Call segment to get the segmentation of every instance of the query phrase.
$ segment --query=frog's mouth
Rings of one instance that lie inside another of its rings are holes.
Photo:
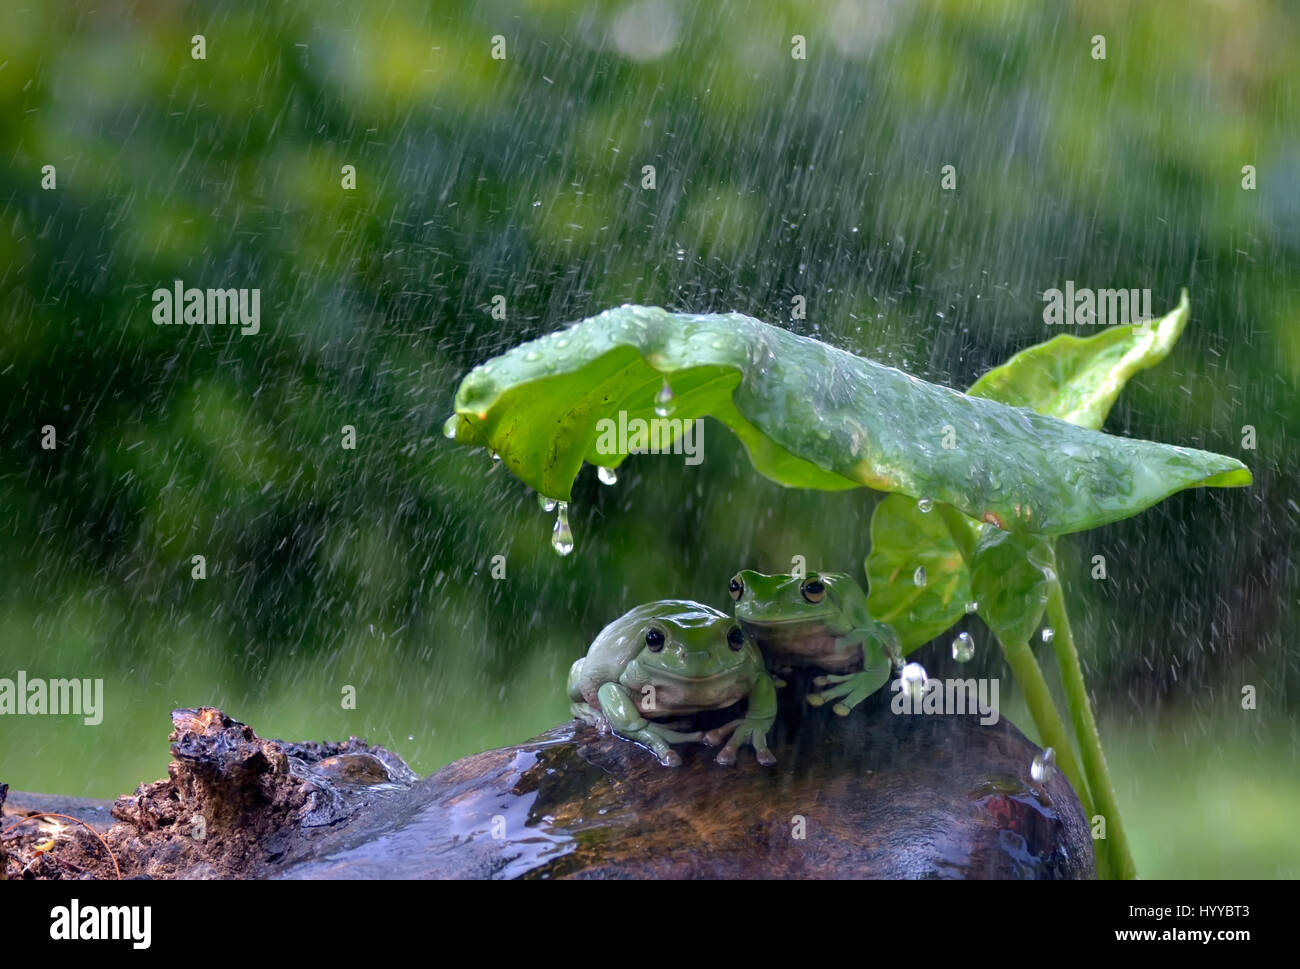
[[[739,669],[741,664],[735,666],[727,667],[705,675],[694,675],[681,673],[680,671],[670,670],[658,667],[646,667],[657,676],[683,684],[700,685],[705,685],[733,675]]]

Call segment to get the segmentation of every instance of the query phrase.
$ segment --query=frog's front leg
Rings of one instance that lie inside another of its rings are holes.
[[[824,675],[815,677],[812,684],[821,691],[809,694],[807,698],[810,705],[818,707],[831,700],[838,700],[831,709],[839,716],[846,716],[859,704],[887,682],[894,664],[886,649],[870,648],[864,642],[863,649],[863,671],[845,675]]]
[[[767,735],[775,720],[777,708],[776,686],[771,676],[760,674],[749,697],[745,716],[704,734],[703,738],[706,745],[715,746],[730,737],[715,759],[718,764],[730,765],[735,763],[739,747],[748,742],[754,748],[757,761],[764,766],[769,766],[777,762],[767,744]]]
[[[680,766],[682,756],[670,748],[670,743],[692,742],[701,740],[701,733],[697,731],[688,733],[669,729],[653,723],[642,716],[628,690],[620,684],[611,682],[601,686],[598,692],[598,698],[605,719],[616,734],[642,744],[652,750],[664,766]]]

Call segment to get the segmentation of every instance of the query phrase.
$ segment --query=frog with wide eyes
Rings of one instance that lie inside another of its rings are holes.
[[[567,681],[572,713],[586,722],[611,729],[617,735],[648,747],[666,767],[682,763],[672,744],[702,742],[714,747],[727,740],[715,759],[720,764],[734,764],[739,747],[748,742],[754,747],[759,764],[770,765],[776,762],[767,744],[767,735],[776,717],[776,690],[757,645],[730,616],[707,605],[685,600],[662,600],[636,607],[605,627],[591,645],[586,656],[574,662]],[[677,719],[705,711],[725,709],[747,698],[745,715],[709,732],[677,730]]]
[[[901,665],[900,642],[893,628],[871,617],[865,592],[847,575],[840,573],[809,573],[802,577],[789,574],[768,575],[745,569],[731,578],[729,589],[737,622],[755,639],[773,670],[784,670],[811,665],[828,672],[813,679],[813,686],[821,691],[807,695],[808,702],[815,707],[834,700],[833,711],[842,717],[890,680],[891,669]]]

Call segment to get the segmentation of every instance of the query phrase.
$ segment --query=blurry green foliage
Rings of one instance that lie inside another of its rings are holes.
[[[726,579],[742,566],[777,572],[803,554],[811,567],[857,570],[874,498],[786,491],[756,477],[730,437],[712,426],[700,468],[649,457],[624,463],[614,489],[580,479],[572,515],[579,550],[562,561],[548,548],[549,522],[515,480],[443,441],[438,430],[462,374],[507,347],[623,301],[757,316],[957,388],[1044,337],[1041,291],[1054,286],[1149,287],[1159,308],[1190,288],[1193,319],[1169,360],[1130,383],[1105,429],[1240,456],[1256,475],[1248,491],[1183,493],[1133,520],[1062,540],[1057,553],[1104,726],[1222,719],[1293,760],[1297,669],[1284,650],[1295,625],[1300,349],[1300,123],[1295,88],[1300,22],[1286,2],[771,2],[287,4],[258,1],[160,4],[61,2],[0,6],[0,674],[104,676],[109,711],[100,729],[50,717],[0,721],[0,777],[20,788],[112,795],[163,772],[168,707],[212,701],[269,736],[364,736],[396,747],[424,771],[472,750],[525,737],[563,717],[562,673],[604,622],[646,598],[690,595],[722,606]],[[262,334],[153,326],[149,293],[179,277],[189,285],[261,288]],[[1140,828],[1145,785],[1120,791]],[[1238,710],[1242,682],[1259,685],[1259,711]],[[190,580],[190,555],[207,555],[209,578]],[[358,686],[358,710],[340,710],[341,685]],[[58,428],[58,451],[38,447],[43,424]],[[508,297],[505,323],[487,314],[493,294]],[[507,579],[489,577],[491,555],[507,555]],[[1107,556],[1108,580],[1089,580],[1095,554]],[[357,190],[340,189],[342,165],[357,166]],[[808,319],[789,319],[794,294],[808,298]],[[206,35],[207,60],[189,58],[194,33]],[[40,190],[45,164],[57,166],[58,190]],[[1258,190],[1240,188],[1244,164],[1257,166]],[[339,447],[342,425],[357,427],[357,450]],[[794,33],[807,36],[807,60],[789,56]],[[490,59],[494,34],[507,37],[507,60]],[[955,165],[958,189],[942,191],[939,171]],[[1257,429],[1258,451],[1240,449],[1245,424]],[[1107,36],[1107,60],[1089,57],[1096,33]],[[658,189],[640,188],[645,164],[656,166]],[[942,675],[944,643],[926,663]]]

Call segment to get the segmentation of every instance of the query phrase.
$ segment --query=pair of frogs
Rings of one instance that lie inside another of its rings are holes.
[[[602,629],[585,657],[574,662],[569,673],[568,690],[574,716],[650,748],[665,766],[677,766],[682,760],[671,744],[697,742],[722,747],[715,761],[733,765],[740,747],[749,742],[763,766],[776,763],[766,741],[777,712],[776,688],[785,684],[768,670],[785,673],[797,666],[814,666],[828,672],[813,681],[820,691],[807,697],[814,707],[833,700],[835,713],[844,715],[886,682],[900,653],[893,629],[869,616],[866,594],[849,576],[838,573],[766,575],[745,569],[732,579],[728,590],[735,604],[735,619],[714,608],[693,601],[663,600],[636,607]],[[725,709],[747,698],[745,715],[711,731],[683,730],[683,718],[706,711]]]

